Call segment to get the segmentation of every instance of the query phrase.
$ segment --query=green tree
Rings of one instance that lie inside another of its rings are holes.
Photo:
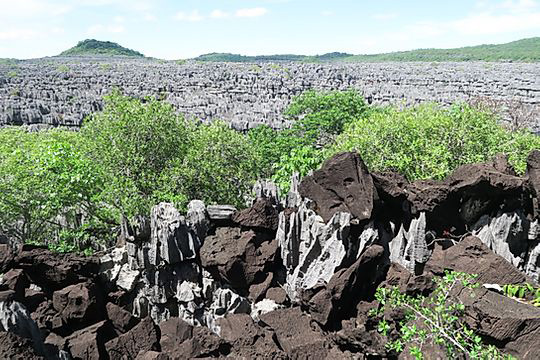
[[[122,96],[117,90],[105,98],[106,104],[104,110],[91,116],[83,126],[80,132],[85,141],[85,149],[92,162],[102,170],[106,181],[104,191],[106,201],[116,207],[128,218],[135,215],[148,212],[149,208],[160,200],[159,194],[167,193],[159,187],[167,185],[164,178],[171,168],[174,161],[184,158],[192,145],[194,126],[182,116],[175,114],[171,105],[150,98],[145,101]]]
[[[261,159],[261,167],[260,174],[265,177],[271,177],[284,192],[288,191],[292,174],[296,172],[303,176],[320,165],[324,159],[321,149],[332,144],[336,136],[340,134],[346,125],[358,118],[366,117],[369,112],[375,111],[366,104],[361,94],[353,90],[347,91],[308,91],[293,99],[284,114],[293,124],[290,129],[278,131],[272,129],[267,126],[260,126],[249,131],[248,136],[250,140],[255,146]]]
[[[403,174],[410,180],[433,178],[442,179],[460,165],[488,161],[497,153],[509,154],[510,161],[520,173],[525,170],[527,154],[532,150],[539,147],[540,139],[527,131],[511,132],[500,126],[492,113],[476,109],[466,104],[457,104],[445,110],[434,104],[425,104],[419,106],[402,110],[391,108],[369,113],[369,116],[357,118],[348,125],[343,133],[336,138],[335,144],[326,150],[326,156],[343,151],[358,151],[370,169],[378,171],[394,170]]]
[[[185,194],[187,199],[200,199],[210,204],[220,203],[225,204],[231,204],[241,207],[245,206],[245,196],[250,192],[253,185],[259,176],[260,166],[260,158],[252,143],[242,134],[232,129],[225,123],[219,120],[207,125],[200,125],[193,130],[193,141],[183,161],[177,164],[170,177],[176,179],[177,187]]]
[[[73,219],[77,216],[84,216],[88,219],[95,218],[105,220],[107,216],[105,209],[97,205],[102,184],[102,179],[92,163],[84,155],[80,150],[80,140],[77,133],[57,130],[35,133],[30,133],[18,128],[7,128],[0,131],[0,195],[0,232],[19,240],[37,242],[50,241],[61,228],[77,225],[77,221],[65,223],[67,219]]]

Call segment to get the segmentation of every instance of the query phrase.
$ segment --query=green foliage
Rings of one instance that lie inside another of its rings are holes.
[[[536,288],[530,284],[518,285],[508,284],[503,286],[503,291],[505,295],[511,297],[521,299],[529,302],[535,306],[540,307],[540,288]]]
[[[104,191],[106,202],[113,205],[120,210],[125,217],[129,218],[135,215],[148,213],[151,206],[163,201],[171,202],[181,209],[185,209],[188,201],[194,199],[200,199],[210,203],[228,203],[240,206],[244,203],[243,196],[257,178],[258,154],[245,137],[231,129],[221,121],[208,125],[198,125],[193,121],[176,114],[171,105],[154,99],[148,99],[144,102],[126,97],[115,92],[106,98],[106,106],[102,112],[94,115],[83,127],[81,131],[90,158],[103,172],[107,180]]]
[[[328,155],[343,151],[358,151],[370,169],[375,171],[395,170],[403,174],[410,180],[431,178],[442,179],[460,165],[491,160],[494,155],[501,152],[509,155],[509,160],[518,172],[524,173],[526,165],[526,157],[532,149],[540,148],[540,138],[525,131],[510,132],[499,125],[492,113],[477,109],[465,104],[457,104],[448,109],[442,109],[433,104],[426,104],[402,110],[390,108],[375,112],[371,112],[365,117],[360,117],[350,123],[328,151]]]
[[[9,78],[13,78],[17,77],[18,73],[16,71],[12,70],[13,71],[9,71],[7,74],[8,79]]]
[[[304,138],[306,143],[311,144],[339,134],[343,131],[345,125],[357,118],[363,117],[368,110],[368,106],[359,92],[353,90],[345,91],[340,91],[318,92],[312,90],[306,92],[295,98],[287,109],[284,114],[288,119],[294,121],[292,131],[296,136]]]
[[[58,231],[66,226],[60,222],[62,218],[73,219],[82,214],[90,219],[106,220],[108,216],[106,209],[98,204],[99,190],[103,182],[97,174],[94,165],[86,159],[80,150],[81,145],[77,133],[56,130],[36,133],[30,133],[17,128],[5,128],[0,131],[0,209],[0,232],[24,241],[49,241]]]
[[[303,62],[312,63],[345,61],[346,62],[381,62],[398,61],[409,62],[413,61],[430,62],[469,61],[501,61],[534,62],[540,61],[540,36],[497,45],[483,45],[449,49],[418,49],[410,51],[405,51],[368,55],[353,55],[345,53],[335,52],[312,56],[287,54],[283,55],[257,56],[248,56],[226,53],[212,53],[199,56],[194,60],[208,62],[261,62],[284,61]]]
[[[59,72],[64,73],[69,72],[70,70],[69,66],[64,64],[60,65],[59,65],[56,70]]]
[[[99,65],[99,68],[104,71],[108,71],[112,69],[112,65],[108,63],[103,63]]]
[[[88,156],[102,171],[106,179],[104,192],[106,197],[106,201],[122,211],[127,217],[146,213],[150,207],[159,201],[156,192],[165,192],[159,188],[165,184],[163,180],[171,169],[171,163],[179,158],[184,158],[190,145],[193,128],[184,118],[175,114],[171,106],[153,99],[143,103],[139,100],[128,98],[116,91],[105,98],[106,104],[104,110],[88,119],[81,130]]]
[[[388,288],[377,288],[376,297],[381,307],[370,312],[370,316],[381,316],[386,309],[399,308],[405,310],[405,318],[397,328],[399,334],[395,339],[387,341],[386,348],[401,354],[408,346],[410,354],[416,359],[424,359],[423,346],[428,343],[437,344],[444,348],[449,359],[456,359],[464,357],[470,359],[512,359],[511,356],[501,354],[496,347],[484,345],[481,338],[461,320],[465,307],[458,299],[452,297],[452,290],[460,286],[471,289],[478,287],[474,275],[447,271],[444,277],[436,279],[437,287],[429,297],[414,297],[400,293],[398,287]],[[378,325],[378,331],[384,336],[389,336],[391,327],[387,320],[381,319]]]
[[[284,115],[294,123],[290,129],[279,131],[273,130],[267,126],[260,126],[248,132],[248,137],[257,150],[261,159],[260,174],[265,177],[271,175],[276,184],[285,192],[289,190],[291,176],[296,172],[303,176],[319,167],[324,159],[324,154],[320,148],[333,143],[335,136],[341,133],[345,125],[357,118],[365,116],[370,110],[361,95],[357,91],[341,91],[320,92],[308,91],[293,99]]]
[[[335,52],[326,54],[311,56],[287,54],[269,55],[245,56],[237,54],[225,53],[211,53],[198,56],[193,60],[207,62],[244,62],[242,63],[251,62],[291,62],[289,61],[313,62],[334,61],[351,57],[351,54]]]
[[[421,61],[430,62],[465,61],[506,61],[531,62],[540,61],[540,37],[535,37],[498,45],[482,45],[451,49],[420,49],[408,51],[369,55],[356,55],[344,59],[345,61],[356,62],[373,62],[396,61]]]
[[[232,129],[225,123],[220,120],[207,125],[199,125],[192,130],[192,140],[189,148],[182,162],[176,162],[171,178],[175,179],[176,188],[180,193],[185,194],[186,200],[200,199],[209,204],[231,204],[241,208],[245,206],[244,196],[249,193],[258,176],[259,166],[259,159],[257,151],[244,135]],[[184,202],[180,207],[184,207],[188,202]]]
[[[144,57],[144,55],[136,51],[129,49],[123,47],[116,43],[108,41],[100,41],[92,39],[86,39],[88,40],[81,41],[74,47],[63,52],[58,56],[75,56],[94,55],[123,56],[140,57]]]

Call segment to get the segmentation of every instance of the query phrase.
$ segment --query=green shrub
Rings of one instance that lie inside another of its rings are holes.
[[[59,65],[56,70],[59,72],[64,73],[69,72],[70,70],[69,66],[64,64],[63,65]]]
[[[495,359],[514,359],[510,356],[501,354],[495,346],[491,345],[487,346],[483,344],[481,337],[475,334],[461,319],[464,313],[465,307],[458,299],[453,298],[452,290],[460,286],[471,289],[480,286],[474,281],[475,276],[463,273],[453,272],[446,272],[444,277],[436,279],[437,287],[429,297],[418,296],[414,297],[400,293],[398,287],[388,288],[381,287],[377,289],[376,298],[379,302],[380,307],[369,312],[371,316],[379,316],[383,314],[386,308],[394,309],[396,308],[403,309],[405,313],[405,319],[398,324],[397,328],[399,335],[394,339],[387,342],[386,347],[398,353],[403,352],[407,345],[411,355],[418,360],[425,358],[422,349],[425,344],[436,344],[444,348],[449,359],[461,359],[459,358],[490,360]],[[388,321],[381,319],[378,324],[378,331],[384,336],[389,336],[391,327]]]
[[[519,172],[524,172],[526,165],[525,160],[531,150],[540,146],[540,138],[524,131],[512,133],[499,126],[495,117],[491,113],[476,109],[466,104],[455,105],[448,109],[443,109],[433,104],[427,104],[401,110],[391,108],[371,113],[365,117],[360,117],[349,123],[345,130],[336,140],[334,146],[327,150],[326,156],[343,151],[357,150],[372,171],[395,170],[403,174],[410,180],[431,178],[442,179],[453,170],[463,164],[487,161],[500,152],[508,154],[510,161]]]
[[[333,136],[340,134],[343,130],[345,125],[356,119],[363,117],[370,110],[361,94],[355,90],[343,91],[337,91],[319,92],[311,90],[304,93],[294,99],[286,110],[284,114],[288,119],[294,121],[292,128],[294,135],[304,138],[306,144],[317,145],[317,142],[321,142],[325,145],[330,142]]]
[[[77,133],[57,130],[32,133],[16,128],[5,128],[0,131],[0,202],[0,232],[22,241],[48,241],[54,238],[54,234],[67,225],[61,223],[59,217],[75,218],[79,214],[83,214],[89,219],[96,218],[105,221],[108,217],[106,209],[98,204],[100,192],[103,182],[94,164],[89,161],[80,150],[81,144]]]
[[[172,162],[185,157],[192,141],[193,126],[181,116],[176,115],[170,105],[151,99],[146,102],[122,96],[116,91],[105,98],[106,105],[103,111],[92,116],[86,121],[81,130],[88,156],[102,170],[106,180],[104,191],[106,202],[113,205],[127,217],[148,212],[149,208],[161,200],[155,193],[164,191],[159,187],[167,183],[163,179],[170,170]]]
[[[163,201],[171,202],[181,209],[185,209],[189,200],[200,199],[210,203],[229,203],[239,206],[244,204],[243,196],[258,178],[258,155],[246,137],[221,122],[216,122],[210,125],[200,125],[175,113],[171,105],[154,99],[148,99],[144,102],[126,97],[115,92],[106,98],[106,105],[103,111],[92,116],[81,131],[90,158],[104,173],[107,180],[104,192],[106,201],[120,210],[125,217],[148,213],[152,206]]]
[[[330,91],[326,92],[308,91],[293,99],[284,114],[293,124],[291,128],[279,131],[274,130],[266,126],[260,126],[247,132],[249,139],[255,146],[261,159],[261,167],[260,174],[265,177],[271,177],[284,192],[288,191],[292,174],[297,172],[302,176],[319,167],[324,159],[321,149],[333,143],[335,137],[342,132],[344,127],[355,119],[363,117],[373,110],[368,107],[363,98],[357,91]]]
[[[184,159],[175,165],[171,178],[176,179],[177,188],[186,196],[186,200],[200,199],[209,204],[231,204],[241,208],[245,206],[245,197],[250,191],[258,176],[260,163],[257,151],[244,135],[232,129],[225,123],[220,120],[207,125],[200,125],[193,129],[193,140]]]

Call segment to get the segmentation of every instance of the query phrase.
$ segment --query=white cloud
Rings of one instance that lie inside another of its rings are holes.
[[[221,10],[217,9],[214,9],[210,14],[210,18],[218,19],[222,18],[226,18],[230,16],[230,14]]]
[[[398,17],[398,14],[396,13],[383,13],[379,14],[376,14],[372,16],[373,19],[383,21],[390,20],[394,19]]]
[[[104,33],[121,33],[125,31],[125,30],[124,26],[118,24],[110,25],[109,25],[96,24],[91,26],[87,29],[86,34],[91,36]]]
[[[0,3],[0,18],[12,19],[24,19],[38,17],[54,17],[62,15],[72,10],[72,6],[60,4],[49,1],[26,0],[6,1],[2,0]]]
[[[39,32],[37,32],[31,29],[22,29],[18,28],[20,29],[12,29],[5,31],[0,31],[0,40],[27,40],[39,37]]]
[[[257,17],[262,16],[268,13],[268,11],[266,8],[258,7],[256,8],[247,8],[239,9],[235,12],[235,16],[238,17]]]
[[[521,13],[502,15],[498,15],[487,13],[469,16],[465,18],[456,21],[451,24],[451,28],[463,34],[470,35],[491,34],[510,33],[524,30],[539,29],[540,31],[540,12],[531,12],[527,13]]]
[[[333,16],[335,13],[334,12],[329,10],[324,10],[326,11],[322,11],[321,14],[323,16]]]
[[[145,20],[143,21],[149,22],[153,22],[157,21],[157,17],[155,15],[151,14],[145,14],[143,18]]]
[[[182,12],[178,12],[175,16],[175,19],[180,21],[197,22],[203,20],[204,18],[200,13],[198,10],[194,10],[189,13]]]
[[[497,7],[500,7],[501,9],[505,9],[513,13],[518,13],[528,11],[537,7],[538,5],[537,1],[531,0],[507,0],[503,2]]]

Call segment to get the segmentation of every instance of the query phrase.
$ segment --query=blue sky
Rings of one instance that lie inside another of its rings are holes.
[[[91,38],[113,41],[142,52],[146,55],[166,59],[187,58],[210,52],[230,52],[248,55],[290,53],[311,55],[339,51],[357,54],[385,52],[429,47],[444,48],[490,43],[501,43],[528,37],[540,36],[540,0],[455,0],[451,1],[391,0],[364,1],[357,0],[107,0],[0,0],[0,57],[30,58],[54,55],[74,45],[80,40]]]

